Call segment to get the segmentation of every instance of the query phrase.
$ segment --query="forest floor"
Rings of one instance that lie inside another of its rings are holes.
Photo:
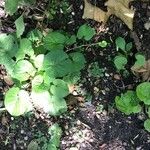
[[[14,117],[10,116],[6,111],[0,113],[0,150],[26,150],[30,142],[38,139],[39,144],[43,144],[49,136],[47,133],[47,129],[51,124],[52,121],[59,123],[63,129],[63,134],[60,147],[61,150],[150,150],[150,134],[144,130],[143,121],[147,117],[143,113],[127,116],[123,114],[116,109],[114,100],[116,95],[118,95],[122,92],[124,92],[128,89],[135,89],[136,85],[141,81],[141,79],[133,75],[130,70],[131,66],[134,64],[135,58],[131,57],[128,68],[129,74],[128,76],[118,73],[114,67],[113,60],[116,55],[115,39],[120,36],[129,42],[133,42],[133,53],[140,51],[146,54],[147,58],[150,58],[150,29],[147,30],[144,25],[150,18],[150,7],[149,3],[139,2],[131,3],[136,9],[133,26],[133,31],[130,31],[127,27],[121,20],[114,16],[111,16],[105,26],[92,20],[83,20],[82,18],[84,5],[82,1],[76,0],[70,0],[69,3],[71,10],[68,17],[59,12],[56,18],[48,24],[47,28],[51,28],[55,30],[60,29],[64,29],[68,32],[72,33],[76,32],[80,25],[86,22],[96,29],[97,33],[92,42],[91,43],[104,40],[109,43],[107,47],[103,48],[94,46],[85,46],[83,52],[87,61],[86,66],[82,72],[81,80],[79,82],[75,87],[73,92],[75,96],[75,102],[70,104],[72,106],[69,111],[69,112],[57,118],[52,118],[48,116],[44,116],[41,114],[36,114],[28,116]],[[1,20],[0,29],[0,33],[9,33],[14,31],[14,22],[15,18],[6,15],[4,11],[4,5],[2,0],[0,0],[0,14]],[[2,107],[5,93],[11,85],[4,67],[0,66],[0,106]],[[98,66],[103,70],[101,73],[102,77],[95,77],[91,76],[89,69],[94,62],[98,63]],[[28,30],[35,27],[37,23],[31,21],[30,17],[26,19],[26,25],[28,26]],[[101,0],[95,4],[101,8]]]

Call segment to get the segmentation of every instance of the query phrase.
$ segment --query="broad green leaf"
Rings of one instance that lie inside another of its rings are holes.
[[[134,57],[136,58],[136,63],[135,61],[134,67],[140,67],[144,65],[146,61],[145,56],[140,54],[138,54]]]
[[[79,71],[84,68],[85,64],[85,62],[86,62],[83,54],[78,52],[73,52],[75,53],[71,53],[70,56],[73,61],[73,66],[74,72]]]
[[[55,124],[50,127],[48,132],[51,136],[50,143],[51,145],[55,145],[56,148],[58,148],[60,144],[60,139],[62,135],[62,130],[56,122]]]
[[[28,80],[30,76],[34,76],[34,75],[36,71],[36,70],[30,62],[26,60],[21,60],[17,62],[14,67],[13,73],[13,75],[14,73],[13,78],[20,80],[18,81],[24,81]]]
[[[71,60],[70,59],[66,59],[54,65],[49,66],[45,67],[45,71],[47,75],[51,78],[63,77],[70,73],[74,71],[73,64]]]
[[[33,102],[35,106],[36,107],[43,110],[45,112],[50,114],[51,115],[55,116],[59,115],[64,112],[67,111],[67,106],[65,101],[62,97],[61,99],[57,97],[53,96],[51,96],[49,92],[45,90],[42,90],[38,92],[32,91],[31,93],[31,97]]]
[[[132,113],[137,113],[141,111],[141,106],[139,105],[139,101],[137,97],[135,92],[133,91],[128,91],[124,94],[121,94],[121,97],[117,96],[116,95],[115,101],[117,109],[126,114],[126,115],[130,115]]]
[[[150,132],[150,119],[148,119],[144,122],[144,126],[147,131]]]
[[[125,51],[126,49],[126,43],[124,38],[120,37],[118,37],[115,41],[117,47],[122,50]]]
[[[16,116],[22,115],[27,112],[32,110],[32,104],[31,104],[29,95],[27,91],[21,90],[17,87],[14,87],[10,89],[6,92],[4,103],[7,110],[11,115]]]
[[[43,68],[44,69],[48,68],[50,65],[55,65],[68,58],[68,56],[64,51],[60,50],[54,50],[56,51],[52,51],[47,54],[44,59]]]
[[[73,72],[75,73],[71,73],[64,77],[63,79],[66,83],[70,85],[74,84],[78,83],[77,82],[80,78],[80,72]]]
[[[115,57],[114,62],[114,63],[116,67],[119,71],[122,70],[126,69],[124,68],[127,63],[127,61],[126,57],[122,56],[123,55],[119,55]]]
[[[12,0],[14,1],[10,0],[5,0],[5,9],[8,14],[13,15],[17,10],[18,4],[20,0]]]
[[[66,41],[67,46],[68,45],[72,45],[72,44],[76,43],[76,37],[77,36],[73,35],[69,38],[69,36],[67,40]]]
[[[69,93],[69,89],[67,83],[66,85],[66,81],[65,83],[64,81],[60,79],[57,79],[53,81],[53,84],[50,88],[50,92],[56,97],[61,98],[67,96]]]
[[[55,116],[61,115],[63,113],[67,111],[67,105],[65,99],[61,98],[59,98],[56,96],[52,96],[51,101],[50,99],[50,103],[49,114]]]
[[[37,69],[40,70],[41,70],[44,62],[44,54],[40,54],[36,56],[34,60],[34,64]]]
[[[77,36],[78,39],[82,39],[82,38],[86,40],[87,41],[88,41],[96,34],[95,30],[88,25],[86,24],[83,25],[79,27],[81,28],[78,29]]]
[[[139,99],[145,103],[146,105],[150,105],[150,82],[144,82],[140,84],[139,84],[136,89],[136,93]]]
[[[24,58],[26,54],[31,57],[34,55],[34,51],[32,47],[32,44],[30,40],[26,38],[24,38],[20,40],[20,45],[19,50],[16,55],[17,60],[24,59]]]
[[[39,109],[42,109],[44,112],[49,113],[49,111],[52,111],[50,110],[52,106],[51,105],[51,98],[52,98],[50,94],[47,90],[42,89],[37,92],[38,91],[32,91],[31,94],[32,101],[35,107]]]
[[[66,37],[62,34],[58,32],[50,32],[44,39],[44,47],[48,50],[63,50],[64,49],[64,45],[66,41]]]
[[[23,21],[23,16],[21,15],[15,22],[16,30],[16,34],[18,39],[21,35],[22,35],[25,29],[24,20]]]
[[[18,47],[15,37],[11,35],[4,34],[0,34],[0,53],[2,52],[5,53],[3,52],[7,53],[10,57],[16,56],[15,55],[18,50]]]
[[[67,59],[63,61],[56,65],[55,65],[52,67],[51,68],[55,73],[55,77],[63,77],[70,73],[74,71],[74,67],[72,61],[69,59]]]
[[[8,74],[11,75],[12,75],[15,62],[12,58],[11,60],[11,57],[6,53],[2,53],[1,51],[0,56],[0,64],[5,66],[6,69]]]

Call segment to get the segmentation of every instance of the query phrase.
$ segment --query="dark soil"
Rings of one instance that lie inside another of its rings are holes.
[[[58,118],[52,118],[47,116],[43,116],[41,113],[33,115],[25,116],[15,118],[11,117],[7,112],[2,112],[0,115],[1,122],[0,123],[0,138],[2,142],[0,144],[0,150],[14,150],[27,149],[27,145],[33,140],[43,137],[47,139],[51,137],[47,134],[47,129],[57,120],[63,129],[63,136],[62,136],[60,149],[63,150],[150,150],[150,134],[144,130],[143,123],[147,116],[143,113],[136,115],[126,116],[117,110],[114,102],[115,96],[129,89],[135,89],[136,85],[142,80],[136,77],[131,73],[130,68],[134,63],[135,59],[131,55],[131,58],[127,65],[127,69],[129,72],[128,76],[124,76],[123,73],[118,73],[113,64],[113,60],[117,53],[114,41],[118,36],[124,37],[128,42],[132,41],[134,44],[133,53],[140,52],[146,54],[147,59],[150,58],[150,29],[145,29],[145,23],[150,19],[150,3],[138,2],[134,2],[130,4],[136,9],[134,20],[134,30],[130,31],[127,27],[121,20],[114,16],[111,16],[105,26],[92,20],[83,20],[82,17],[84,4],[83,1],[75,0],[70,0],[69,4],[72,8],[67,17],[58,11],[56,17],[47,24],[45,19],[43,25],[41,22],[42,28],[63,29],[70,33],[75,33],[80,25],[86,22],[96,29],[97,33],[93,40],[90,43],[106,40],[109,44],[105,49],[97,46],[85,46],[83,52],[87,62],[86,67],[82,72],[81,79],[76,87],[76,91],[77,95],[85,99],[82,105],[78,104],[70,110],[70,112]],[[6,16],[3,10],[3,2],[0,2],[0,13],[2,25],[0,31],[2,33],[9,33],[14,31],[14,17]],[[2,65],[0,68],[0,106],[3,107],[3,101],[6,90],[11,86],[10,81],[6,80],[7,73]],[[104,68],[103,77],[93,77],[88,74],[88,69],[92,62],[98,62],[99,67]],[[28,30],[37,26],[37,20],[31,21],[31,19],[27,17],[25,21],[28,28]],[[91,1],[91,3],[96,5],[106,11],[103,0]],[[41,9],[47,5],[47,0],[44,1],[42,6],[39,0],[40,5],[37,6]],[[35,13],[35,9],[31,9],[29,14],[32,15]],[[102,110],[99,106],[103,106]],[[42,145],[42,141],[38,142]]]

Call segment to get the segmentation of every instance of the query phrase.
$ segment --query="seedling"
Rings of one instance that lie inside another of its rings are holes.
[[[124,94],[121,94],[121,97],[117,96],[116,96],[115,100],[116,106],[119,110],[127,115],[129,115],[133,113],[138,113],[142,111],[142,107],[141,102],[145,103],[144,104],[144,107],[147,109],[146,112],[149,118],[150,116],[150,106],[149,108],[150,102],[150,82],[144,82],[140,84],[136,87],[136,92],[134,91],[128,91]],[[150,119],[148,119],[144,122],[144,126],[147,131],[150,132]]]

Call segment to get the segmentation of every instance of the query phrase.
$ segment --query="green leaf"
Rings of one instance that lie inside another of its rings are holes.
[[[5,9],[8,14],[13,15],[17,10],[18,4],[20,0],[13,0],[13,3],[12,0],[5,0]]]
[[[140,67],[144,65],[146,61],[145,56],[140,54],[136,54],[135,59],[136,57],[136,63],[135,61],[134,67]]]
[[[65,100],[63,98],[59,98],[54,96],[51,96],[49,92],[47,90],[43,90],[42,88],[42,90],[37,92],[33,91],[31,93],[32,102],[34,103],[35,107],[36,107],[43,110],[45,112],[50,114],[51,115],[55,116],[59,115],[64,112],[67,111],[67,106]]]
[[[103,48],[104,48],[109,44],[107,42],[103,40],[104,41],[99,42],[98,45]]]
[[[144,122],[144,126],[147,131],[150,132],[150,119],[148,119]]]
[[[27,91],[21,90],[17,87],[14,87],[10,89],[6,92],[5,99],[4,104],[5,102],[5,106],[7,110],[11,115],[16,116],[22,115],[27,112],[32,110],[32,104],[30,103],[30,99],[29,95]]]
[[[126,57],[119,55],[115,57],[114,62],[114,63],[116,67],[119,71],[122,70],[126,69],[124,68],[127,63],[127,61]]]
[[[15,62],[12,58],[11,60],[11,57],[6,53],[0,53],[0,64],[4,65],[6,69],[8,74],[11,75],[12,75]]]
[[[0,53],[2,52],[5,53],[3,52],[7,53],[10,57],[16,56],[15,55],[18,50],[18,45],[14,36],[5,34],[0,34]]]
[[[125,39],[121,37],[118,37],[115,41],[117,47],[120,49],[124,51],[126,50],[126,46],[125,48],[126,44]]]
[[[124,94],[121,94],[121,97],[117,96],[116,95],[115,101],[117,109],[126,114],[126,115],[130,115],[132,113],[137,113],[141,111],[141,106],[139,105],[139,101],[137,97],[135,92],[133,91],[128,91]]]
[[[145,103],[146,105],[150,105],[150,82],[144,82],[140,84],[139,84],[136,89],[136,93],[139,99]]]
[[[41,54],[37,55],[34,59],[34,63],[35,67],[39,70],[41,70],[44,62],[44,54]]]
[[[66,81],[65,83],[64,81],[60,79],[57,79],[53,81],[53,84],[50,88],[50,92],[55,96],[59,98],[61,98],[67,96],[69,93],[69,89],[67,83],[66,85]]]
[[[43,35],[42,35],[41,31],[40,31],[36,29],[35,29],[31,31],[30,31],[27,36],[29,40],[33,42],[42,40]]]
[[[51,106],[50,109],[49,114],[55,116],[61,115],[63,113],[67,111],[67,105],[65,99],[61,98],[59,98],[56,96],[52,96],[52,99],[50,101]]]
[[[130,42],[126,44],[126,51],[129,52],[130,52],[133,46],[132,42]]]
[[[56,146],[54,147],[58,148],[60,144],[60,140],[62,135],[62,130],[56,122],[55,124],[50,127],[48,133],[51,135],[50,144]]]
[[[13,78],[20,80],[18,81],[24,81],[28,80],[30,76],[34,76],[34,75],[36,71],[36,70],[30,62],[26,60],[21,60],[17,62],[14,67],[13,73],[13,75],[14,73]]]
[[[48,50],[63,50],[64,49],[64,45],[66,41],[66,37],[62,34],[58,32],[52,32],[48,34],[44,39],[44,47]]]
[[[19,50],[16,55],[17,60],[24,59],[24,58],[26,54],[31,57],[34,55],[34,51],[32,47],[32,44],[30,40],[26,38],[22,38],[24,39],[20,39],[20,45]]]
[[[78,52],[73,52],[75,53],[71,53],[70,56],[73,62],[73,68],[74,72],[79,71],[84,68],[86,62],[83,54]]]
[[[16,30],[17,38],[19,38],[23,33],[25,29],[24,20],[23,21],[23,16],[21,15],[15,22]]]
[[[74,84],[78,83],[77,82],[80,78],[80,72],[73,72],[75,73],[71,73],[64,77],[63,79],[66,83],[70,85]]]
[[[37,91],[32,90],[31,95],[32,101],[35,107],[39,108],[37,109],[42,109],[44,112],[49,113],[51,110],[51,106],[52,108],[51,103],[51,98],[52,98],[49,92],[41,87],[42,88]]]
[[[79,27],[81,28],[78,29],[77,36],[78,39],[82,39],[82,38],[86,40],[87,41],[88,41],[96,34],[95,30],[86,24],[83,25]]]
[[[67,46],[68,45],[72,45],[72,44],[76,43],[76,37],[77,36],[73,35],[69,38],[69,36],[67,40],[66,41]]]
[[[43,68],[44,69],[48,68],[50,65],[54,65],[59,64],[59,63],[67,58],[68,58],[68,56],[64,51],[60,50],[54,50],[56,51],[52,51],[47,54],[44,59]]]

